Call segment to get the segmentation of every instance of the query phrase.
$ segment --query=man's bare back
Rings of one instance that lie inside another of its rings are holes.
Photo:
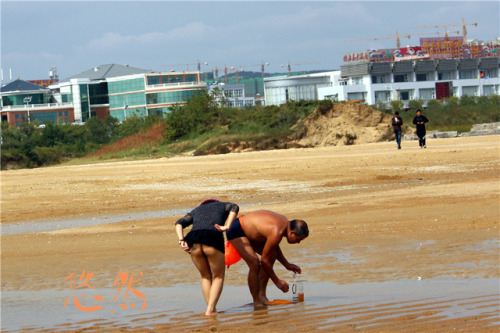
[[[226,233],[227,238],[245,261],[249,267],[248,282],[251,294],[254,300],[254,307],[260,307],[267,303],[266,289],[269,278],[273,281],[278,288],[284,292],[288,292],[289,286],[287,282],[278,278],[273,268],[274,263],[277,259],[286,269],[298,273],[302,273],[299,266],[289,263],[283,254],[279,246],[283,237],[287,238],[288,243],[293,244],[297,244],[308,236],[308,228],[306,222],[302,220],[294,220],[290,221],[283,215],[267,210],[260,210],[246,214],[235,220],[229,229]],[[261,255],[260,260],[257,254]]]

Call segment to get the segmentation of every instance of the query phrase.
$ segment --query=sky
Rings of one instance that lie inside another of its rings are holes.
[[[268,73],[286,72],[289,62],[293,71],[340,69],[345,54],[371,49],[396,48],[395,33],[408,34],[412,37],[401,39],[402,47],[407,45],[418,46],[420,37],[442,37],[446,28],[448,32],[462,30],[462,17],[467,24],[478,23],[467,27],[468,39],[493,40],[500,37],[500,1],[301,1],[43,1],[1,0],[1,54],[2,84],[18,78],[25,80],[49,79],[49,69],[56,66],[61,80],[103,64],[119,64],[159,72],[196,70],[199,61],[202,71],[213,71],[216,67],[222,75],[224,67],[247,71],[260,71],[261,63],[270,63],[264,67]]]

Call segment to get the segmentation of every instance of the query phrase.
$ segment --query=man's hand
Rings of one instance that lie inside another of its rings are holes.
[[[282,280],[277,280],[279,281],[275,284],[278,288],[279,289],[285,293],[287,293],[289,290],[289,284],[286,282]]]
[[[294,264],[289,264],[287,268],[286,266],[286,269],[295,273],[301,274],[301,268],[298,266]]]
[[[214,226],[218,231],[223,232],[227,231],[228,229],[228,227],[226,226],[221,226],[217,224],[214,225]]]

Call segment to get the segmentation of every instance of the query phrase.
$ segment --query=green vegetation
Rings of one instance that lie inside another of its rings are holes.
[[[259,106],[244,108],[232,108],[219,105],[216,101],[221,99],[220,91],[215,93],[201,92],[186,101],[186,105],[172,107],[166,118],[132,116],[119,124],[116,118],[108,117],[104,119],[92,118],[82,125],[48,123],[42,128],[37,122],[23,123],[18,127],[9,127],[7,123],[2,123],[1,132],[1,169],[41,167],[65,162],[71,164],[120,159],[136,159],[167,156],[187,152],[197,155],[212,153],[228,153],[231,147],[252,147],[256,149],[287,148],[290,140],[301,135],[301,127],[296,125],[298,121],[308,116],[317,108],[323,114],[331,108],[332,101],[305,101],[291,102],[278,106]],[[472,125],[477,123],[500,122],[500,97],[495,95],[490,97],[479,97],[451,98],[445,101],[430,101],[423,113],[430,119],[428,130],[446,130],[469,131]],[[412,109],[408,112],[400,112],[406,124],[411,125],[415,113]],[[393,110],[386,110],[384,105],[379,103],[375,108],[391,113],[402,108],[402,103],[392,103]],[[421,108],[421,100],[410,103],[410,108]]]
[[[374,108],[393,115],[395,111],[399,111],[404,123],[408,126],[413,126],[412,123],[416,110],[421,109],[423,114],[429,119],[429,123],[425,127],[430,130],[467,132],[471,130],[473,124],[500,122],[500,95],[493,95],[489,97],[475,97],[465,96],[461,98],[454,97],[444,100],[432,100],[428,102],[426,108],[423,107],[423,101],[419,100],[409,101],[409,111],[402,111],[402,104],[396,102],[391,104],[391,108],[386,110],[385,105],[379,104],[375,105]]]
[[[219,92],[213,94],[203,91],[190,98],[185,106],[174,106],[166,118],[149,117],[143,118],[135,116],[129,117],[119,125],[116,118],[109,117],[105,119],[91,118],[83,125],[47,123],[42,129],[37,122],[22,123],[20,127],[9,127],[7,123],[2,123],[1,134],[1,169],[20,168],[31,168],[57,164],[64,162],[74,164],[117,159],[135,159],[166,156],[191,151],[195,154],[220,153],[225,150],[217,147],[229,142],[248,142],[252,144],[262,143],[261,149],[265,149],[293,133],[292,126],[299,120],[312,113],[316,107],[325,102],[313,101],[291,102],[281,106],[258,106],[244,109],[224,107],[219,107],[216,102]]]

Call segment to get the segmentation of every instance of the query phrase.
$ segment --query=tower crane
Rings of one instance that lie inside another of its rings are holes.
[[[189,66],[192,66],[197,65],[197,69],[200,73],[201,71],[201,65],[208,65],[208,62],[200,62],[200,60],[198,60],[197,63],[193,64],[172,64],[162,65],[165,67],[173,67],[182,66],[186,66],[186,70],[189,70]]]
[[[239,66],[240,68],[253,67],[260,66],[261,68],[261,72],[262,78],[264,78],[265,72],[265,67],[266,65],[269,66],[269,62],[265,62],[262,60],[261,64],[257,64],[247,65]]]
[[[396,47],[399,48],[400,48],[400,39],[402,38],[406,38],[410,39],[411,35],[407,34],[402,34],[400,35],[397,30],[395,36],[380,37],[370,38],[355,39],[353,40],[346,40],[349,42],[362,41],[373,40],[392,39],[396,39]]]
[[[467,28],[465,27],[469,26],[473,25],[473,26],[477,27],[478,24],[476,23],[472,23],[466,24],[464,18],[462,18],[462,24],[454,24],[434,25],[423,26],[411,27],[414,28],[429,28],[444,27],[446,30],[446,27],[455,26],[462,26],[463,42],[465,44],[467,40]]]
[[[316,64],[319,62],[307,62],[291,64],[289,60],[288,63],[289,64],[282,64],[281,66],[282,68],[287,67],[288,72],[288,76],[291,76],[291,68],[292,66],[296,66],[308,64]]]
[[[228,76],[227,78],[228,72],[235,72],[236,74],[236,80],[238,84],[239,82],[239,77],[238,75],[239,71],[243,71],[237,67],[232,66],[230,67],[226,66],[228,65],[224,65],[224,69],[225,83],[226,85],[228,82]],[[219,76],[219,69],[217,66],[213,69],[214,73],[214,78],[218,78]]]

